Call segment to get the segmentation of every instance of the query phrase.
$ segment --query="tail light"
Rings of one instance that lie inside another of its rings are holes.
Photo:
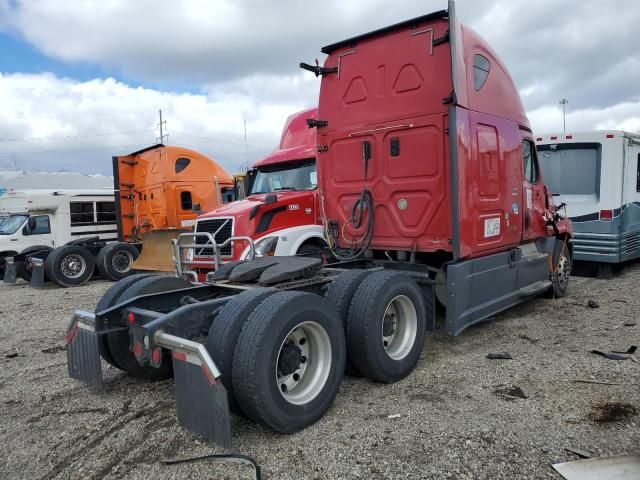
[[[600,220],[603,221],[612,221],[613,217],[613,210],[601,210],[600,213]]]

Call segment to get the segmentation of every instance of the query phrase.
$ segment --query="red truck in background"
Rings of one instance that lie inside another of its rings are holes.
[[[320,256],[326,247],[320,216],[317,189],[315,129],[309,127],[307,121],[316,119],[317,107],[292,114],[286,121],[279,145],[270,155],[254,163],[248,174],[247,197],[242,200],[230,203],[198,216],[195,228],[196,233],[209,232],[219,246],[231,237],[247,237],[252,239],[256,257],[297,255]],[[218,256],[220,263],[246,259],[251,256],[249,242],[236,240],[219,248]],[[213,246],[195,250],[192,260],[199,278],[212,270],[213,262],[207,265],[213,255]],[[196,244],[211,244],[206,236],[196,236]]]

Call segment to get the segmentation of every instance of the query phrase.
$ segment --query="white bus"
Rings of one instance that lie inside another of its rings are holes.
[[[36,190],[10,191],[0,197],[0,212],[7,216],[0,224],[0,279],[4,276],[5,258],[37,250],[51,250],[73,241],[89,237],[97,237],[101,241],[115,241],[117,237],[116,214],[113,189],[93,189],[91,190]],[[85,265],[85,271],[76,278],[86,281],[85,276],[93,274],[94,261],[92,265]],[[78,266],[78,255],[72,258],[76,262],[65,267],[68,273],[74,275],[70,266]]]
[[[600,262],[610,265],[640,257],[640,135],[621,131],[594,131],[584,133],[544,135],[536,139],[539,161],[549,192],[559,196],[557,204],[564,202],[567,206],[567,212],[572,221],[575,234],[574,241],[574,260]]]

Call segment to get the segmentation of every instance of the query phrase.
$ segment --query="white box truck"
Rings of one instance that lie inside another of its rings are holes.
[[[97,257],[108,242],[117,240],[116,212],[113,189],[94,189],[89,190],[36,190],[10,191],[0,197],[0,211],[7,216],[0,226],[0,277],[4,277],[5,259],[13,256],[18,275],[26,280],[30,278],[30,256],[45,259],[45,271],[48,279],[64,286],[80,285],[93,276]],[[112,261],[119,266],[125,275],[138,252],[134,247],[130,247]]]

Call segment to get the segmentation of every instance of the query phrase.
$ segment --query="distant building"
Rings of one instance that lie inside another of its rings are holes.
[[[101,174],[93,175],[89,175],[73,172],[40,172],[18,171],[6,171],[0,170],[0,195],[3,191],[12,190],[37,189],[84,189],[107,188],[113,188],[113,177]]]

